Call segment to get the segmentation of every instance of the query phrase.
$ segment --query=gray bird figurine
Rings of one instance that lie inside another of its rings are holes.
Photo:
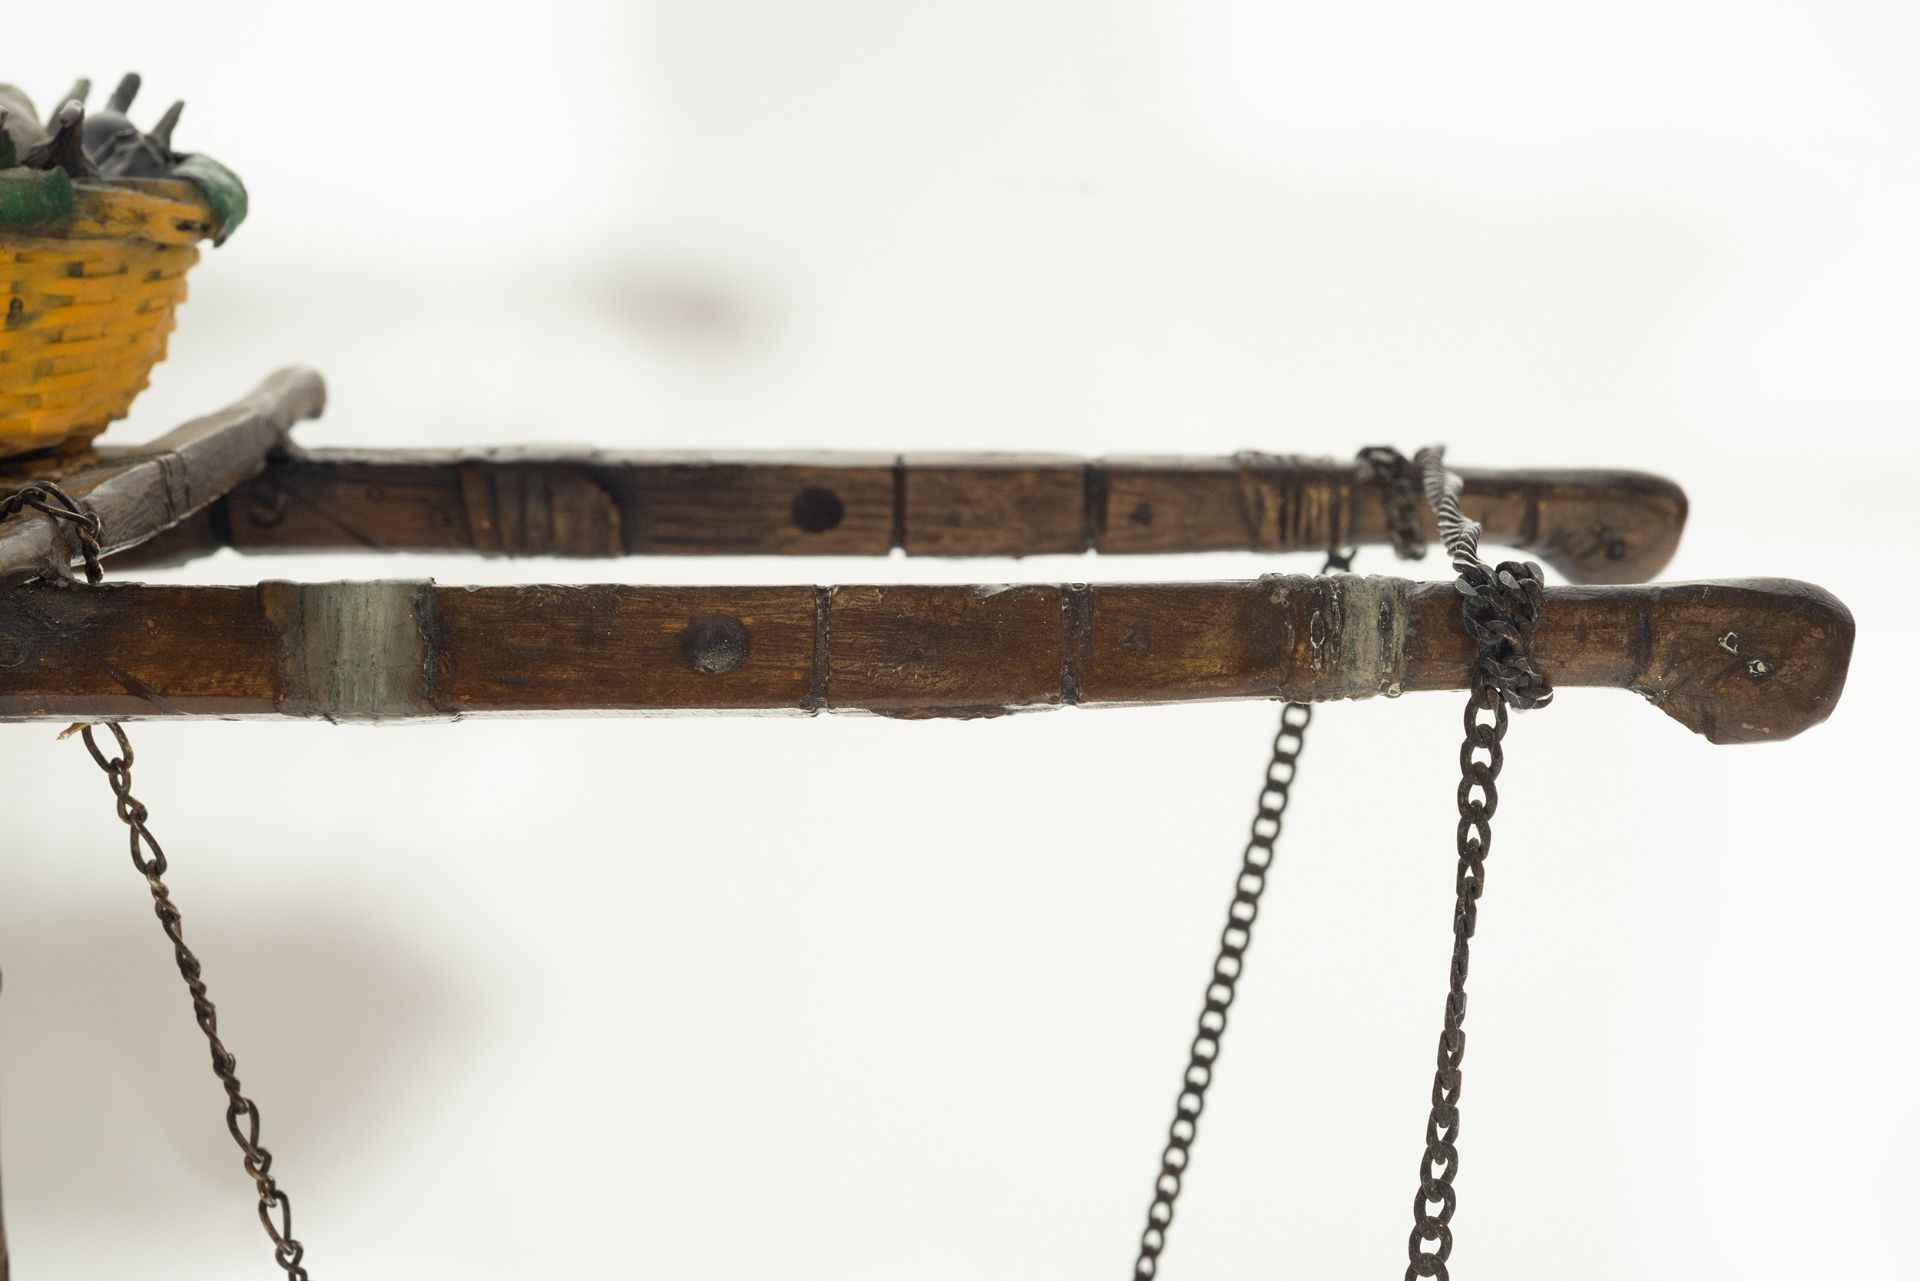
[[[45,135],[33,102],[24,91],[12,85],[0,84],[0,111],[5,113],[5,124],[0,127],[10,140],[15,157],[23,156],[33,147],[44,141]]]
[[[67,101],[54,116],[51,131],[46,138],[23,155],[20,162],[31,168],[44,170],[63,169],[72,180],[88,180],[98,177],[98,170],[86,152],[83,142],[84,107],[79,99]]]
[[[120,82],[104,108],[87,116],[83,124],[84,148],[104,179],[155,178],[167,175],[179,158],[170,149],[171,133],[184,104],[175,103],[151,135],[142,132],[127,115],[142,84],[139,73],[128,73]]]

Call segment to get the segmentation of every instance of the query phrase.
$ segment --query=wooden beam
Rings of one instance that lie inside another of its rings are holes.
[[[1337,575],[1220,583],[978,586],[716,587],[590,586],[442,587],[423,582],[267,583],[245,587],[31,585],[0,594],[0,720],[57,720],[295,716],[361,721],[600,712],[862,711],[900,717],[980,717],[1027,709],[1239,699],[1327,700],[1467,687],[1474,660],[1452,583]],[[1649,586],[1549,588],[1534,656],[1555,685],[1629,688],[1715,743],[1786,738],[1824,720],[1842,690],[1854,628],[1846,607],[1819,588],[1782,579]]]
[[[1013,556],[1065,553],[1148,554],[1221,550],[1304,551],[1388,541],[1383,488],[1348,462],[1251,454],[1212,458],[1077,458],[980,454],[812,454],[740,456],[499,451],[481,454],[318,451],[279,458],[202,523],[155,547],[150,555],[173,560],[226,543],[245,551],[350,550],[466,551],[492,555],[587,556],[701,554]],[[1646,582],[1668,563],[1685,523],[1686,497],[1673,482],[1642,473],[1615,471],[1463,471],[1463,508],[1486,527],[1488,544],[1525,549],[1575,582]]]
[[[125,451],[107,451],[69,471],[49,474],[45,469],[6,477],[9,489],[32,479],[54,479],[73,497],[84,501],[102,519],[103,549],[109,553],[139,544],[199,511],[260,470],[297,421],[320,415],[326,392],[318,373],[290,368],[274,374],[249,395],[228,408],[185,425],[145,446]],[[70,526],[47,519],[17,518],[0,525],[0,589],[41,576],[67,577],[79,557]]]

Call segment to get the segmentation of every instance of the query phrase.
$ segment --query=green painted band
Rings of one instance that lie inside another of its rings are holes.
[[[209,156],[188,155],[173,168],[174,176],[193,182],[206,198],[218,217],[218,225],[214,242],[216,246],[225,242],[246,218],[248,211],[248,193],[238,175]]]
[[[0,227],[33,228],[61,220],[72,214],[75,204],[75,193],[71,180],[63,170],[41,171],[17,167],[0,171]]]

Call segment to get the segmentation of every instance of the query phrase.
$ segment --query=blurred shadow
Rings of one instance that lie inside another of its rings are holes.
[[[0,1013],[6,1071],[0,1097],[0,1146],[16,1260],[29,1233],[129,1230],[129,1219],[160,1222],[194,1210],[203,1190],[228,1202],[247,1196],[238,1152],[225,1132],[224,1101],[169,947],[143,899],[128,899],[125,912],[108,912],[96,901],[75,899],[45,913],[12,913],[0,945],[6,983]],[[370,1140],[414,1107],[463,1026],[456,982],[438,960],[391,932],[377,912],[306,900],[245,920],[184,904],[186,941],[199,952],[224,1039],[238,1061],[240,1080],[263,1113],[262,1141],[305,1181],[332,1167],[349,1167],[374,1146]]]
[[[652,341],[682,347],[716,348],[741,345],[755,336],[763,321],[747,289],[716,271],[658,261],[633,260],[617,265],[587,286],[587,291],[613,319]]]

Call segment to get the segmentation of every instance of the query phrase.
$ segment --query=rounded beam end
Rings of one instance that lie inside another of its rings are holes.
[[[1716,744],[1774,741],[1790,738],[1826,720],[1841,696],[1848,672],[1855,633],[1854,618],[1844,603],[1820,587],[1793,579],[1753,579],[1660,588],[1653,606],[1652,634],[1663,638],[1650,655],[1635,687],[1666,713]]]

